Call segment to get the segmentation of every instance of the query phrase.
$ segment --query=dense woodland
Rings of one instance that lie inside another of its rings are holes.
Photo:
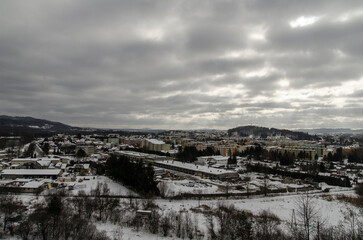
[[[283,136],[288,137],[294,140],[316,140],[320,139],[317,136],[313,135],[309,135],[308,133],[292,131],[284,129],[269,128],[254,126],[240,126],[242,127],[238,127],[231,129],[228,130],[228,135],[231,136],[236,132],[238,136],[243,137],[253,136],[262,138],[263,139],[273,136]]]
[[[125,185],[130,187],[142,195],[146,195],[150,196],[155,195],[159,195],[157,184],[154,179],[154,172],[153,168],[150,163],[146,164],[140,160],[133,160],[125,156],[115,156],[113,155],[107,160],[106,165],[106,174],[116,181],[120,181]]]
[[[193,146],[188,146],[184,148],[184,149],[180,147],[179,151],[177,155],[177,159],[180,161],[185,162],[192,162],[196,161],[198,157],[203,156],[209,156],[216,155],[220,155],[220,153],[219,151],[215,151],[212,147],[208,147],[204,150],[203,151],[199,151]]]

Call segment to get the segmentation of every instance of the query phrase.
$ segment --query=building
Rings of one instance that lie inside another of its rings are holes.
[[[74,165],[70,167],[69,166],[69,171],[72,172],[77,172],[81,174],[89,174],[91,169],[90,166],[90,164],[76,164]]]
[[[9,180],[1,181],[0,184],[0,192],[2,193],[6,192],[25,193],[39,193],[43,191],[47,186],[47,182],[43,181],[36,181],[29,179],[20,179],[18,180]]]
[[[112,137],[111,139],[111,137],[107,139],[107,143],[115,144],[119,144],[120,143],[119,138]]]
[[[150,151],[155,151],[170,150],[170,144],[166,144],[165,142],[155,139],[144,139],[142,142],[142,148],[143,148]]]
[[[58,176],[61,176],[63,170],[59,169],[4,169],[0,174],[2,178],[7,179],[27,178],[46,178],[57,179]]]
[[[59,158],[50,158],[44,157],[46,158],[15,158],[11,160],[11,164],[14,165],[14,164],[21,165],[27,164],[36,163],[40,161],[49,161],[51,163],[55,164],[61,161],[61,159]]]
[[[142,160],[151,162],[159,160],[171,160],[172,158],[170,157],[157,155],[155,154],[151,154],[138,152],[130,151],[115,151],[114,154],[118,156],[125,156],[131,159],[136,160]]]
[[[85,152],[87,156],[89,156],[95,153],[95,146],[93,145],[78,145],[80,146],[76,146],[75,151],[76,153],[81,149]]]
[[[197,162],[202,165],[211,165],[218,164],[226,166],[228,162],[229,157],[227,156],[215,155],[217,156],[206,156],[198,157],[197,160],[198,160]]]
[[[197,175],[205,177],[223,180],[235,180],[239,179],[239,176],[237,172],[222,169],[218,169],[210,167],[197,165],[195,164],[185,163],[177,161],[156,161],[152,164],[157,167],[182,172],[189,174]]]

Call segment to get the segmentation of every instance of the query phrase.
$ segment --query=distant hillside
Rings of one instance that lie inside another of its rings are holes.
[[[76,128],[59,122],[55,122],[42,119],[38,119],[30,117],[16,117],[1,115],[0,118],[0,133],[19,133],[23,132],[34,133],[66,133],[75,131],[80,130],[80,128]]]
[[[141,130],[137,132],[115,129],[103,129],[91,128],[73,127],[59,122],[55,122],[47,120],[42,119],[38,119],[30,117],[17,117],[10,116],[0,115],[0,135],[4,136],[13,135],[29,134],[44,135],[51,135],[60,133],[67,134],[108,134],[131,135],[144,135],[148,133],[154,133]]]
[[[310,134],[321,134],[325,135],[332,134],[363,134],[363,129],[359,129],[341,128],[320,128],[316,129],[298,129],[298,131],[307,132]]]
[[[274,136],[282,136],[287,137],[294,140],[315,140],[319,139],[315,136],[313,136],[303,132],[297,132],[283,129],[269,128],[253,126],[240,126],[242,127],[238,127],[231,129],[228,130],[228,135],[231,136],[235,136],[246,137],[251,136],[264,138]]]

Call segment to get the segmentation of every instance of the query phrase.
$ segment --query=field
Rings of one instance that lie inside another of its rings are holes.
[[[290,193],[279,196],[251,196],[250,198],[236,199],[228,199],[224,198],[210,199],[173,200],[169,199],[155,198],[151,200],[161,214],[178,213],[189,213],[194,222],[198,223],[198,230],[200,233],[200,239],[208,239],[207,234],[207,220],[203,211],[209,211],[220,208],[221,206],[226,207],[234,206],[236,209],[244,211],[257,216],[265,210],[277,216],[281,221],[279,228],[288,233],[292,219],[298,218],[297,213],[299,206],[299,199],[307,195],[305,193],[295,194]],[[363,222],[363,217],[358,208],[346,202],[338,200],[342,196],[351,197],[356,195],[352,189],[337,188],[333,188],[327,193],[309,193],[316,212],[320,220],[325,226],[350,228],[350,222],[346,219],[349,209],[358,216],[356,222]],[[131,201],[142,209],[145,203],[150,200],[138,199],[136,194],[119,184],[104,176],[89,176],[84,180],[76,184],[76,189],[68,191],[72,195],[76,195],[81,190],[88,194],[97,187],[98,183],[107,183],[110,189],[110,195],[133,195],[136,199],[121,199],[121,203],[127,205]],[[127,221],[120,225],[109,222],[95,222],[98,230],[106,231],[107,235],[113,239],[178,239],[171,234],[164,238],[158,234],[152,234],[144,229],[137,230],[133,227],[128,225]],[[186,191],[197,192],[199,188],[204,192],[208,192],[219,191],[217,185],[210,183],[206,183],[199,180],[184,179],[175,181],[168,180],[169,188],[174,190],[188,192]],[[31,205],[42,200],[43,196],[19,195],[26,205]]]

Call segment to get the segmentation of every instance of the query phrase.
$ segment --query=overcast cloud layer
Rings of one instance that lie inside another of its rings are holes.
[[[1,0],[0,5],[0,114],[35,117],[58,121],[77,126],[124,128],[140,128],[144,127],[174,129],[216,128],[223,129],[248,124],[282,128],[348,127],[363,129],[363,1],[290,1],[269,0],[219,1],[107,1],[73,0],[51,1],[27,1]]]

